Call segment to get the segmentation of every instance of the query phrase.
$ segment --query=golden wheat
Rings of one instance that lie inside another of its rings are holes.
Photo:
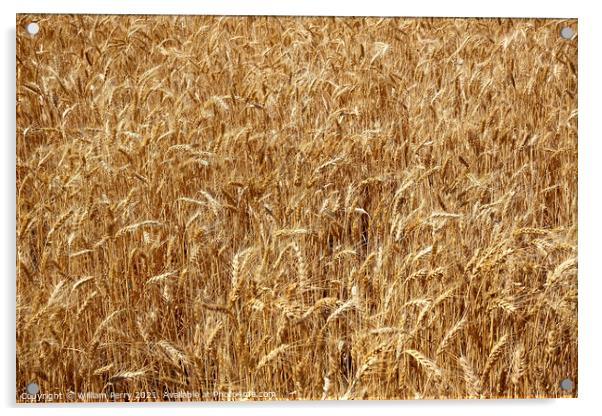
[[[575,20],[285,17],[18,15],[17,20],[17,141],[16,145],[17,241],[16,382],[19,402],[45,399],[19,395],[28,382],[37,382],[42,393],[155,393],[136,400],[191,400],[169,394],[182,391],[201,393],[204,399],[237,400],[231,392],[272,392],[271,399],[357,399],[575,397],[577,391],[577,43],[558,37],[561,26],[578,27]],[[32,38],[21,27],[32,19],[40,24],[40,33]],[[558,383],[568,377],[576,383],[573,391],[561,391]],[[108,395],[84,400],[124,400]]]

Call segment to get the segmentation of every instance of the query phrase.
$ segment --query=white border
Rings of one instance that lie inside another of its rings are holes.
[[[2,245],[0,252],[4,271],[1,292],[4,301],[1,307],[3,336],[0,343],[3,375],[0,379],[0,394],[9,414],[79,415],[85,412],[90,415],[129,414],[163,415],[168,412],[183,414],[209,413],[262,415],[283,413],[294,415],[345,413],[354,415],[374,411],[390,414],[477,414],[500,415],[532,413],[544,413],[548,415],[591,414],[598,406],[601,366],[599,322],[602,287],[602,269],[598,251],[602,241],[600,183],[602,179],[602,161],[600,123],[602,89],[599,78],[601,73],[600,52],[602,17],[593,1],[566,0],[531,3],[524,0],[508,0],[496,2],[460,0],[436,1],[419,0],[406,4],[392,0],[302,0],[292,1],[242,0],[199,2],[181,0],[128,2],[116,0],[79,1],[71,0],[39,1],[21,0],[11,5],[2,3],[2,51],[0,68],[3,95],[0,101],[2,121],[2,158],[0,194],[6,202],[2,206]],[[240,15],[253,14],[288,15],[451,16],[484,17],[574,17],[579,19],[579,290],[579,398],[559,400],[522,400],[395,402],[316,402],[196,404],[141,406],[127,408],[112,406],[49,406],[42,408],[18,407],[14,404],[15,332],[15,198],[14,194],[15,138],[14,100],[15,94],[15,12],[151,14],[223,14]]]
[[[513,0],[494,2],[446,1],[427,1],[399,2],[380,0],[366,0],[362,1],[346,0],[304,0],[294,1],[258,0],[252,1],[242,0],[193,2],[185,1],[164,1],[150,0],[142,2],[126,2],[118,0],[88,1],[87,2],[71,0],[56,1],[40,6],[40,2],[25,0],[19,2],[17,9],[21,12],[38,12],[42,10],[64,13],[164,14],[215,14],[246,15],[250,14],[265,15],[326,15],[349,16],[384,16],[389,15],[412,16],[509,17],[577,17],[578,8],[575,1],[548,1],[543,4],[530,3],[526,1]]]

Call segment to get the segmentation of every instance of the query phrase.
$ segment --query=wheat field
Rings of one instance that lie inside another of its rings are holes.
[[[577,38],[563,39],[558,34],[565,25],[577,30],[577,20],[509,19],[43,15],[17,15],[16,191],[17,201],[16,401],[105,401],[405,399],[577,397]],[[22,27],[29,21],[39,22],[40,32],[32,37]],[[39,385],[38,395],[25,394],[29,382]],[[562,391],[559,381],[570,378],[574,388]]]

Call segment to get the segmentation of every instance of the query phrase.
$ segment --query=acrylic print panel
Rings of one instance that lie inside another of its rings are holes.
[[[508,398],[576,397],[577,389],[577,20],[519,19],[34,15],[17,15],[17,234],[16,393],[18,402]]]

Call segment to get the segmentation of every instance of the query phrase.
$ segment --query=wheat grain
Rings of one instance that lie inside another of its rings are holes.
[[[482,375],[482,379],[485,380],[492,368],[500,358],[508,341],[508,337],[505,333],[493,346],[491,349],[484,368]]]
[[[261,358],[257,365],[256,369],[258,370],[262,368],[269,363],[273,361],[277,357],[282,354],[291,347],[287,344],[283,344],[278,347],[274,349],[267,354]]]
[[[142,377],[146,374],[146,370],[138,370],[136,371],[123,371],[116,373],[109,378],[108,382],[110,383],[114,383],[133,379]]]
[[[463,371],[463,375],[467,391],[468,397],[473,399],[480,398],[481,392],[481,386],[480,382],[478,378],[474,372],[466,357],[460,357],[458,360]]]
[[[442,373],[441,369],[436,365],[436,363],[418,351],[414,350],[406,350],[403,352],[414,358],[416,362],[431,374],[437,377],[441,377]]]
[[[462,317],[446,334],[442,340],[439,346],[438,346],[436,354],[437,356],[443,353],[451,341],[457,333],[461,331],[466,324],[466,318]]]

